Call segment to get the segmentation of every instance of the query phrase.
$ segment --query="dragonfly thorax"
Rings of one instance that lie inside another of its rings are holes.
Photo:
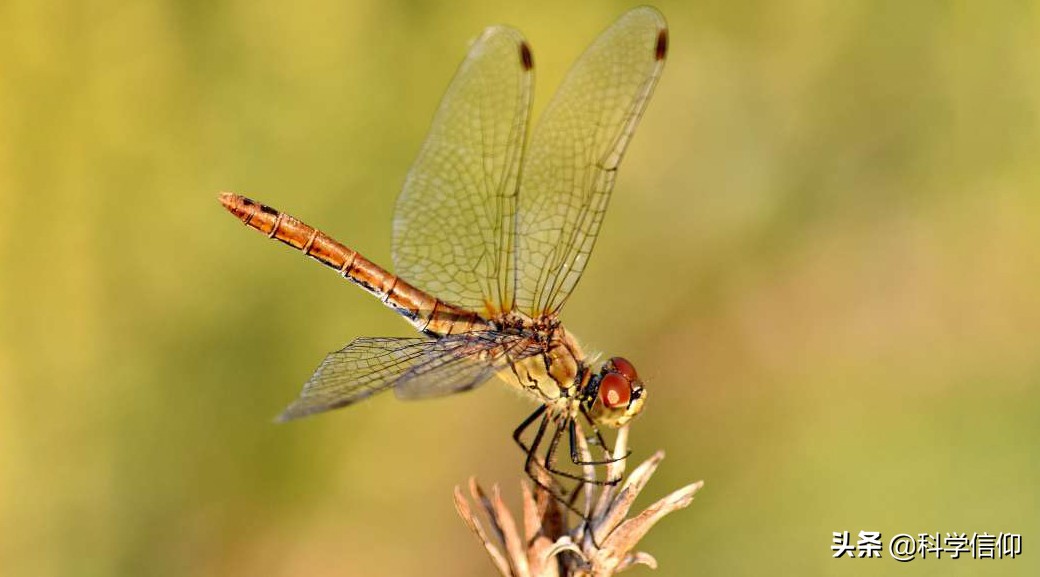
[[[504,377],[544,404],[561,399],[578,397],[588,373],[584,355],[576,339],[555,319],[533,319],[517,313],[510,313],[494,322],[498,331],[520,335],[527,344],[526,351],[518,358],[514,358],[503,372]]]

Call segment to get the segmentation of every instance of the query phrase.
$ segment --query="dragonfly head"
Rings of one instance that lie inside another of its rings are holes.
[[[599,372],[590,379],[587,390],[589,416],[598,424],[617,428],[626,424],[641,411],[646,397],[646,392],[633,365],[627,360],[621,357],[613,357],[602,366]]]

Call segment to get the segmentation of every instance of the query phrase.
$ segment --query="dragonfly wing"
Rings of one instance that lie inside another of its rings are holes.
[[[498,25],[487,29],[471,48],[446,91],[421,150],[408,175],[396,206],[393,230],[393,256],[397,274],[418,287],[454,305],[490,314],[512,307],[514,288],[511,274],[518,182],[531,102],[532,62],[529,48],[518,30]]]
[[[399,377],[424,360],[432,344],[438,342],[423,338],[358,338],[341,350],[329,353],[303,388],[299,397],[278,417],[278,421],[286,421],[346,406],[389,388]]]
[[[398,398],[413,400],[436,397],[469,390],[487,381],[498,372],[506,368],[509,362],[518,360],[542,350],[528,339],[514,335],[487,332],[462,334],[443,338],[441,349],[426,362],[416,365],[395,384],[395,393]]]
[[[661,73],[667,46],[667,26],[661,14],[652,7],[639,7],[628,12],[602,33],[573,65],[535,128],[523,168],[517,231],[518,254],[516,299],[518,308],[535,317],[558,312],[580,277],[592,250],[614,185],[616,170]]]
[[[341,350],[329,354],[304,386],[300,396],[279,416],[278,421],[286,421],[346,406],[393,387],[398,396],[404,398],[426,398],[468,390],[486,381],[508,361],[509,355],[523,352],[518,344],[527,343],[517,337],[495,333],[464,333],[434,340],[423,338],[358,338]]]

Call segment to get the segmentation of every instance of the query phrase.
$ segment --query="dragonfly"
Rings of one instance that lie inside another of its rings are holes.
[[[390,389],[401,399],[422,399],[466,391],[497,378],[524,392],[539,405],[513,432],[513,439],[527,454],[523,471],[539,485],[561,498],[543,477],[613,485],[619,480],[565,470],[554,457],[565,433],[572,463],[583,471],[614,462],[599,429],[616,429],[631,421],[643,408],[648,394],[633,364],[619,355],[598,364],[561,323],[559,314],[582,275],[600,230],[622,158],[663,70],[669,36],[663,15],[652,7],[639,7],[624,14],[597,37],[572,66],[529,136],[534,65],[530,46],[515,28],[491,26],[473,43],[447,89],[397,200],[392,227],[394,274],[298,218],[235,193],[220,193],[221,204],[249,227],[286,244],[336,271],[398,313],[421,334],[413,338],[357,338],[342,349],[329,353],[278,420],[286,421],[343,407]],[[577,449],[578,428],[595,432],[588,443],[603,445],[607,457],[597,460]]]

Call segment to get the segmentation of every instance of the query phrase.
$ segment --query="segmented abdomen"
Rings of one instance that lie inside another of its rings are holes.
[[[479,314],[453,306],[413,286],[322,232],[285,213],[240,195],[224,192],[219,197],[224,207],[247,225],[298,250],[331,268],[377,297],[385,304],[399,313],[419,330],[433,337],[488,329],[488,324]]]

